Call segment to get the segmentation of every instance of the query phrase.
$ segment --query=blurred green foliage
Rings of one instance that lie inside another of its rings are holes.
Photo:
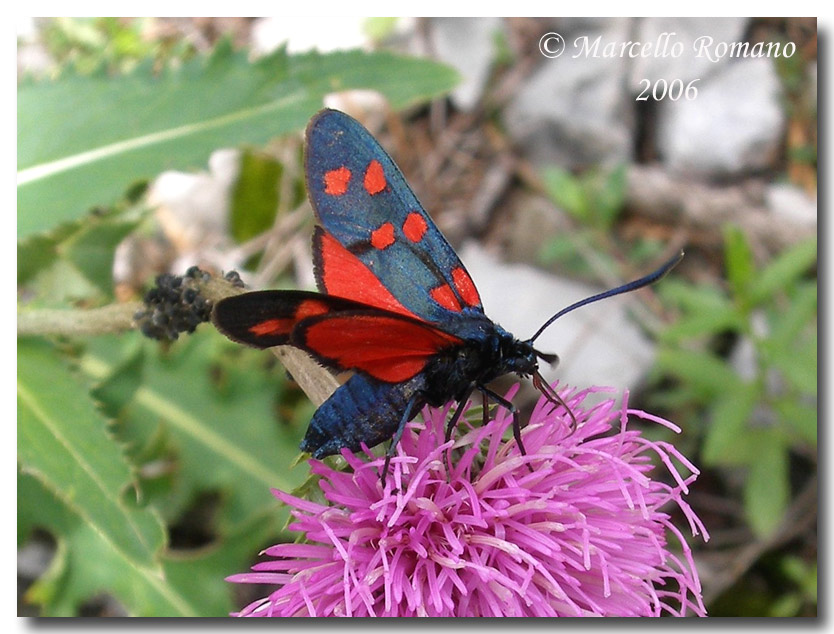
[[[540,176],[544,191],[553,204],[568,214],[577,223],[573,230],[557,234],[548,240],[538,254],[539,260],[543,265],[555,267],[562,273],[573,273],[586,276],[590,271],[586,254],[593,251],[595,261],[602,264],[614,274],[618,274],[618,265],[613,256],[619,249],[612,244],[613,227],[620,218],[625,206],[627,183],[627,166],[623,164],[610,168],[591,168],[577,175],[557,166],[550,166],[542,170]],[[667,246],[656,240],[644,239],[630,245],[621,245],[627,252],[627,259],[637,268],[648,262],[655,262]]]
[[[791,496],[790,455],[815,456],[817,437],[817,285],[814,270],[818,254],[815,238],[783,251],[764,267],[756,267],[748,242],[739,228],[732,226],[726,228],[724,257],[727,283],[724,288],[709,284],[694,285],[672,278],[657,288],[664,301],[681,312],[680,317],[662,333],[657,372],[678,379],[674,385],[655,397],[658,403],[681,413],[684,427],[703,430],[702,460],[706,466],[744,469],[743,490],[744,510],[749,525],[758,537],[766,537],[781,525]],[[729,357],[715,349],[716,342],[730,337],[735,345]]]
[[[194,51],[185,38],[173,38],[168,41],[144,35],[151,18],[139,18],[131,19],[111,17],[82,18],[78,17],[58,17],[45,21],[41,33],[43,43],[60,68],[71,67],[81,74],[89,74],[102,69],[112,73],[124,73],[130,71],[147,59],[153,59],[159,62],[167,62],[173,59],[183,59],[193,55]]]

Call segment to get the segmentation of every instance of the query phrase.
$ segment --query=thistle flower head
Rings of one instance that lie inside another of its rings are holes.
[[[308,501],[277,490],[273,493],[290,507],[295,520],[289,527],[303,534],[307,543],[274,545],[263,553],[271,558],[254,566],[252,572],[234,575],[231,582],[276,584],[274,592],[241,610],[240,616],[643,616],[705,614],[698,576],[688,545],[668,513],[677,505],[693,534],[709,537],[697,516],[682,498],[698,471],[668,443],[650,441],[630,425],[637,418],[680,431],[669,422],[628,407],[627,392],[619,406],[613,398],[592,406],[584,402],[597,389],[560,393],[575,415],[576,425],[563,408],[541,399],[522,434],[527,456],[521,454],[507,432],[513,418],[500,407],[486,425],[459,429],[454,440],[443,444],[448,408],[425,408],[421,421],[412,422],[403,436],[384,487],[378,476],[383,459],[342,452],[353,472],[340,472],[314,460],[311,465],[328,505]],[[655,478],[655,458],[668,470],[670,483]],[[682,477],[674,463],[682,465],[691,475]]]

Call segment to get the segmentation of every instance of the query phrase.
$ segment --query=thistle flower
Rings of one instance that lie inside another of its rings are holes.
[[[575,415],[576,425],[563,407],[540,399],[522,436],[528,455],[521,455],[507,431],[513,418],[500,407],[486,425],[467,428],[463,421],[453,441],[442,443],[449,408],[425,409],[420,422],[412,421],[402,439],[384,487],[379,479],[382,459],[342,452],[353,472],[339,472],[318,461],[311,461],[327,505],[301,499],[279,490],[273,493],[291,508],[295,520],[289,528],[304,535],[306,543],[278,544],[263,552],[271,558],[255,565],[252,572],[229,576],[233,582],[275,584],[278,589],[240,611],[239,616],[610,616],[705,615],[700,585],[689,546],[664,507],[677,504],[693,535],[708,536],[702,523],[682,498],[699,472],[669,443],[651,441],[628,425],[637,418],[680,432],[672,423],[628,407],[626,392],[619,406],[613,399],[585,406],[586,396],[603,388],[560,393]],[[655,456],[671,474],[672,485],[653,478]],[[672,460],[684,466],[692,475],[682,477]],[[668,547],[668,538],[677,543],[678,554]]]

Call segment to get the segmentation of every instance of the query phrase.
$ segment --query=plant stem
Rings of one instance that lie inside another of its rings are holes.
[[[133,315],[142,308],[142,302],[128,302],[130,303],[114,304],[89,310],[43,309],[18,311],[17,328],[18,336],[41,335],[83,336],[123,332],[134,329]]]
[[[63,336],[70,337],[91,336],[123,332],[135,329],[134,315],[145,306],[142,302],[128,302],[91,309],[35,309],[18,311],[17,328],[18,336]],[[326,400],[339,386],[339,382],[330,373],[302,351],[288,346],[281,346],[270,349],[280,361],[309,398],[318,406]],[[242,293],[243,289],[234,286],[225,280],[214,278],[200,284],[200,293],[214,303],[226,297]]]

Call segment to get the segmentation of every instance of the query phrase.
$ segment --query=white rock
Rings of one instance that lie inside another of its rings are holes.
[[[673,43],[680,43],[683,47],[681,55],[650,56],[634,58],[630,82],[632,90],[637,94],[645,85],[640,83],[643,78],[653,81],[660,79],[668,81],[679,79],[686,83],[693,79],[707,77],[721,69],[729,58],[724,58],[720,63],[712,62],[706,57],[697,57],[693,48],[695,41],[701,37],[712,37],[714,42],[731,42],[742,41],[749,19],[741,17],[647,17],[639,20],[636,36],[632,39],[645,43],[657,43],[665,34],[669,34],[669,47]]]
[[[727,65],[722,71],[698,84],[698,97],[692,100],[662,101],[659,113],[658,144],[664,162],[673,172],[709,176],[736,174],[769,166],[780,145],[784,123],[784,115],[781,102],[781,86],[771,59],[763,58],[735,60]]]
[[[237,178],[239,167],[239,151],[232,149],[222,149],[214,152],[209,159],[209,171],[193,173],[172,171],[162,173],[153,181],[148,194],[148,203],[156,209],[156,215],[169,239],[176,244],[181,252],[225,239],[227,231],[231,190]]]
[[[814,228],[817,224],[817,201],[808,195],[801,189],[793,185],[785,183],[769,184],[765,191],[765,199],[767,207],[778,221],[809,228]]]

